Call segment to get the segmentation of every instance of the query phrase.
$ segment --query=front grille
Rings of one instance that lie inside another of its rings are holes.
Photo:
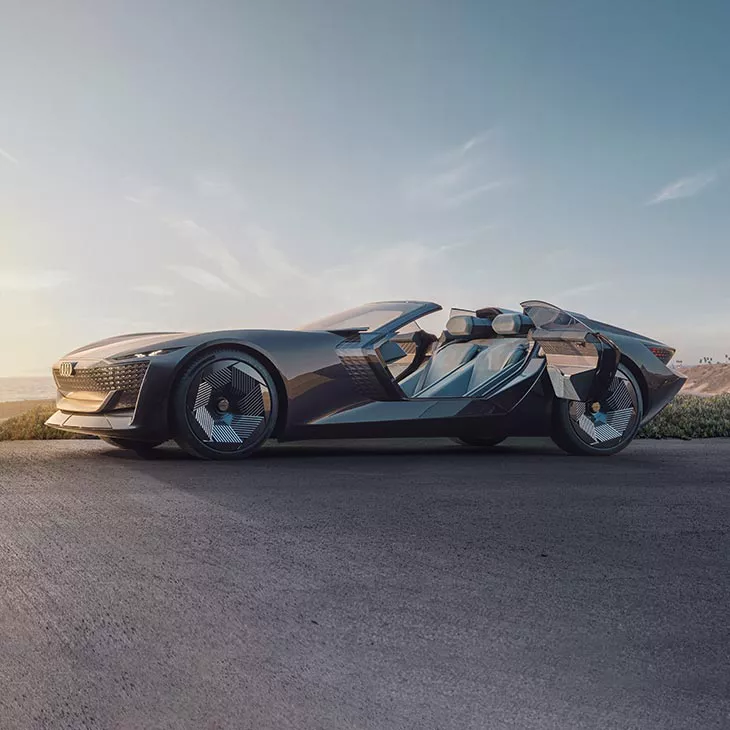
[[[58,368],[54,368],[53,374],[56,385],[61,395],[66,396],[73,394],[96,394],[105,397],[112,392],[119,392],[119,396],[114,404],[115,408],[134,408],[149,365],[149,362],[135,362],[119,365],[97,366],[87,368],[79,367],[73,375],[61,375]]]

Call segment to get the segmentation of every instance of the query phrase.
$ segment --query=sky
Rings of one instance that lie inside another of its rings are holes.
[[[295,326],[364,302],[388,299],[422,299],[470,309],[491,305],[518,308],[520,301],[538,298],[666,341],[685,363],[730,354],[730,42],[729,2],[510,0],[313,0],[109,1],[0,1],[0,376],[43,374],[60,355],[86,342],[125,332]]]

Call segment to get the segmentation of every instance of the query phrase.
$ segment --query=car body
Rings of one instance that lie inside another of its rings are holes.
[[[439,338],[420,329],[416,321],[442,308],[437,304],[418,300],[370,303],[296,330],[235,330],[192,334],[175,332],[124,335],[97,342],[67,354],[52,367],[58,391],[57,410],[47,425],[104,438],[116,445],[142,450],[172,438],[199,458],[238,458],[254,452],[267,438],[286,439],[449,436],[473,446],[490,446],[508,436],[551,436],[564,448],[575,453],[604,454],[617,452],[676,395],[685,379],[667,366],[675,350],[657,341],[536,300],[522,303],[522,313],[492,306],[476,310],[454,310]]]

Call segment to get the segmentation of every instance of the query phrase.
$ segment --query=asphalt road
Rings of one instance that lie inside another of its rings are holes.
[[[489,453],[472,452],[443,441],[271,447],[246,463],[197,463],[168,448],[148,462],[94,441],[0,444],[0,728],[248,728],[259,730],[434,728],[689,729],[730,728],[730,440],[689,442],[638,442],[621,455],[603,460],[570,457],[541,442],[508,444]]]

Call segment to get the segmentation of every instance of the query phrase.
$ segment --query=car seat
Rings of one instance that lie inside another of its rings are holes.
[[[500,314],[490,322],[489,330],[492,335],[502,335],[497,338],[444,345],[436,354],[445,353],[457,344],[474,346],[474,350],[464,350],[465,355],[459,362],[457,350],[446,367],[439,366],[436,373],[439,377],[428,377],[428,373],[424,373],[421,381],[413,392],[413,397],[458,397],[468,395],[479,389],[501,372],[523,361],[529,350],[529,345],[525,337],[533,323],[520,314]],[[461,317],[459,319],[478,319]],[[453,324],[449,329],[454,330]],[[454,367],[448,367],[455,363]]]
[[[442,342],[423,368],[399,383],[407,396],[417,396],[419,392],[431,386],[472,360],[486,345],[484,339],[494,335],[490,320],[464,315],[460,315],[449,318],[441,338]]]

